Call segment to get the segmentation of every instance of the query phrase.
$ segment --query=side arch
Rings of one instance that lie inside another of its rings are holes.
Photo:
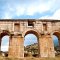
[[[9,36],[9,44],[10,42],[10,32],[7,30],[2,30],[0,33],[0,50],[1,52],[1,48],[2,38],[7,35]],[[8,48],[8,50],[9,50],[9,49]]]
[[[51,34],[52,35],[60,34],[60,31],[52,31]]]
[[[60,32],[59,31],[55,31],[51,34],[57,36],[58,37],[59,45],[60,47]]]
[[[6,35],[10,36],[10,32],[7,30],[3,30],[0,34],[0,38],[1,38]]]
[[[54,47],[53,45],[54,49],[55,53],[54,51],[56,57],[57,51],[60,51],[60,31],[53,31],[51,34],[52,39]]]

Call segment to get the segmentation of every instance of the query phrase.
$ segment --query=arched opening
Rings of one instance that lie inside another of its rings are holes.
[[[56,56],[60,55],[60,33],[57,32],[53,33],[53,37],[52,35],[54,45],[55,53]]]
[[[4,31],[4,32],[1,33],[0,38],[0,55],[3,56],[7,57],[8,56],[9,44],[9,33]]]
[[[7,35],[5,36],[3,36],[1,40],[1,51],[3,55],[5,52],[6,56],[8,56],[9,44],[9,36]]]
[[[38,57],[40,53],[39,46],[39,38],[38,34],[34,31],[30,31],[26,32],[26,33],[24,37],[24,57],[32,56],[33,57]]]

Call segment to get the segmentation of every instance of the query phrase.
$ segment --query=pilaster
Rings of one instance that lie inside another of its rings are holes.
[[[10,43],[9,56],[12,57],[23,58],[24,56],[24,44],[23,46],[24,42],[23,41],[23,37],[19,36],[14,36],[14,34],[11,38]]]
[[[40,56],[43,57],[55,57],[54,48],[53,41],[51,37],[51,35],[43,35],[45,34],[41,35],[40,39],[39,37],[40,45]]]

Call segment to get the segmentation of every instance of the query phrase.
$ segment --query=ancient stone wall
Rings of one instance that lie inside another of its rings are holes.
[[[54,20],[30,20],[26,19],[28,20],[0,20],[0,46],[1,44],[1,38],[6,35],[9,35],[10,36],[9,43],[9,56],[11,57],[15,56],[13,57],[24,57],[24,36],[27,34],[32,33],[36,35],[37,35],[39,43],[39,56],[42,57],[55,57],[55,54],[53,41],[51,36],[52,36],[54,32],[58,32],[60,35],[60,21]],[[59,35],[57,34],[56,34],[57,36]]]

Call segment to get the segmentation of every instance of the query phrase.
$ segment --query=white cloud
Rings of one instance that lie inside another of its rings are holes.
[[[38,6],[30,5],[31,6],[27,7],[26,11],[26,15],[34,15],[32,14],[36,13],[37,9],[36,7]]]
[[[59,9],[51,16],[44,16],[38,19],[58,19],[59,21],[60,17],[60,9]]]
[[[25,4],[22,0],[23,3],[19,2],[21,3],[14,1],[12,4],[11,2],[6,5],[8,6],[4,6],[7,8],[5,10],[6,14],[5,12],[2,18],[6,19],[10,19],[16,16],[27,15],[31,15],[31,16],[35,14],[36,13],[43,13],[50,10],[54,10],[50,8],[53,8],[54,7],[56,0],[39,0],[35,1],[37,0],[30,0],[32,1],[29,0],[27,3],[27,0],[26,1]],[[25,1],[25,0],[24,0],[24,1]]]
[[[27,5],[26,14],[29,15],[34,15],[36,13],[42,13],[50,10],[51,9],[53,4],[54,4],[55,0],[50,1],[52,0],[47,1],[49,2],[44,2],[38,3],[40,2],[31,4],[28,6]]]
[[[1,51],[8,51],[9,47],[9,44],[8,41],[5,45],[1,45]]]
[[[16,15],[19,16],[24,14],[25,8],[20,6],[16,6],[15,12],[16,10]]]
[[[11,19],[12,17],[10,14],[6,13],[5,14],[2,18],[5,19]]]
[[[60,19],[60,9],[58,10],[57,10],[51,18],[54,19]]]
[[[3,46],[1,47],[1,51],[5,51],[3,52],[8,51],[9,46],[7,45],[8,46]]]

